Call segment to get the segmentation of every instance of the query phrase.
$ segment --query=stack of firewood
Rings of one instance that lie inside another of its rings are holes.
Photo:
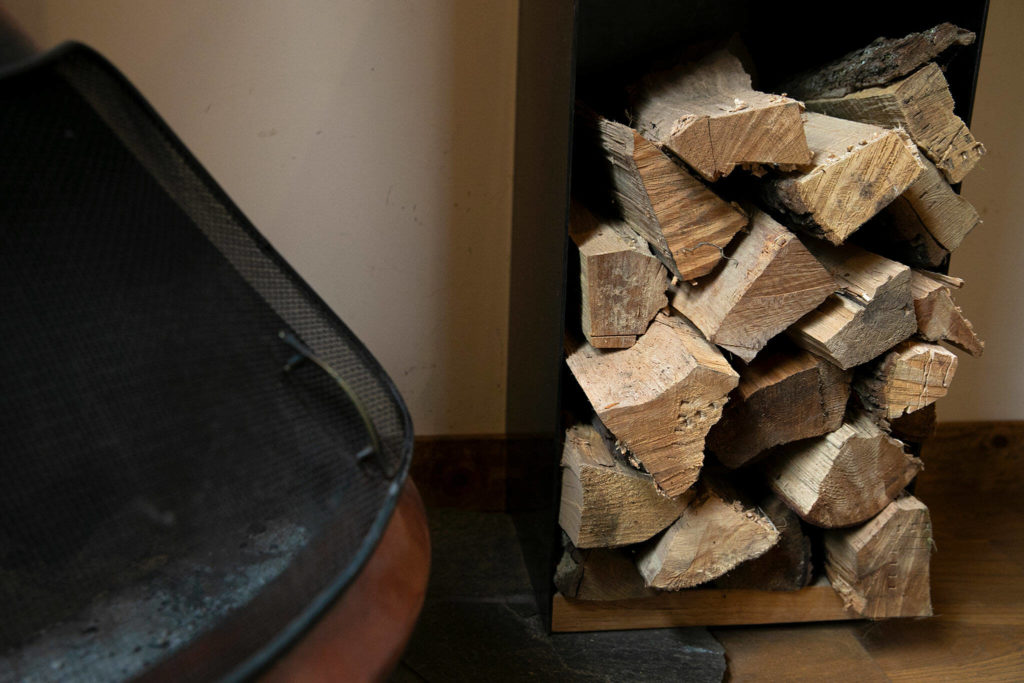
[[[905,490],[923,468],[919,446],[934,426],[934,401],[947,393],[958,359],[941,341],[978,356],[984,346],[952,298],[963,281],[945,274],[950,254],[980,221],[976,210],[950,186],[961,181],[985,151],[958,117],[938,59],[974,35],[947,24],[897,40],[882,40],[791,82],[783,95],[755,91],[739,59],[724,50],[646,77],[629,89],[631,108],[619,121],[578,104],[570,233],[579,261],[579,282],[566,342],[566,361],[590,407],[575,414],[565,434],[560,519],[566,547],[555,581],[564,597],[579,600],[625,599],[698,586],[796,591],[824,574],[851,613],[870,618],[928,615],[931,526],[927,507]]]

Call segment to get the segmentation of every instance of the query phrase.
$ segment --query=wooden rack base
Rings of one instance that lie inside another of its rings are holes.
[[[697,588],[665,593],[653,597],[611,601],[585,601],[568,599],[560,594],[554,595],[552,610],[552,632],[570,632],[701,626],[749,625],[852,620],[860,617],[845,610],[841,599],[824,577],[811,586],[795,592],[737,589],[707,589]]]

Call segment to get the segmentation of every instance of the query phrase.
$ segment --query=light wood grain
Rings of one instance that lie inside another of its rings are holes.
[[[749,365],[740,369],[740,382],[723,411],[722,419],[711,429],[706,440],[708,449],[727,467],[736,468],[746,464],[771,447],[828,433],[840,428],[850,391],[850,373],[811,353],[780,343],[766,350]]]
[[[660,313],[649,329],[630,349],[602,352],[585,343],[566,342],[567,364],[603,423],[643,465],[666,494],[674,497],[684,492],[696,481],[703,462],[704,440],[708,430],[718,420],[729,393],[738,384],[738,375],[716,348],[704,339],[696,329],[682,318]]]
[[[905,495],[892,502],[872,520],[857,528],[830,531],[825,534],[826,573],[847,607],[861,616],[872,619],[931,615],[929,568],[933,544],[931,523],[927,507],[913,496]]]
[[[579,202],[572,202],[569,227],[570,236],[577,248],[580,260],[581,328],[588,341],[597,348],[627,348],[635,342],[636,337],[644,332],[656,313],[667,304],[668,275],[666,270],[652,253],[646,242],[622,221],[611,219],[599,220]]]
[[[958,367],[958,359],[956,355],[936,344],[914,340],[908,340],[898,345],[883,357],[858,370],[853,385],[863,404],[870,411],[886,420],[892,420],[931,404],[946,394]]]
[[[954,114],[954,102],[940,68],[934,63],[928,63],[907,77],[885,86],[860,90],[839,98],[807,99],[806,106],[811,111],[889,128],[902,127],[916,144],[935,165],[949,183],[960,183],[985,152],[984,146],[976,140],[962,120]]]
[[[902,130],[893,130],[808,112],[805,127],[808,145],[813,153],[812,162],[801,172],[771,178],[760,185],[761,196],[774,210],[785,215],[788,221],[815,236],[826,239],[834,244],[841,244],[854,232],[902,193],[917,179],[924,167],[914,144]]]
[[[682,282],[672,289],[671,305],[689,319],[711,341],[749,363],[768,341],[818,305],[835,290],[835,281],[794,235],[765,213],[759,211],[752,214],[750,232],[738,238],[728,252],[728,259],[714,274],[694,284]]]
[[[915,270],[912,274],[911,288],[914,300],[915,313],[918,323],[918,334],[925,340],[934,342],[945,341],[975,356],[981,356],[985,345],[974,330],[973,326],[953,300],[951,291],[952,287],[946,282],[925,271]]]
[[[802,104],[790,98],[752,90],[751,80],[736,57],[726,51],[717,51],[696,62],[649,75],[634,88],[632,94],[632,115],[643,135],[670,150],[707,180],[714,181],[730,173],[738,166],[806,164],[810,158],[801,120]]]
[[[566,431],[562,459],[562,482],[559,524],[577,548],[616,547],[646,541],[676,520],[685,508],[685,501],[670,498],[660,493],[651,476],[628,465],[622,456],[612,452],[600,434],[591,425],[575,425]]]
[[[722,257],[722,250],[739,230],[747,224],[747,218],[740,210],[723,200],[632,128],[600,116],[582,106],[577,108],[577,126],[574,171],[577,184],[597,201],[612,201],[625,222],[648,242],[655,254],[674,276],[690,280],[710,272]]]
[[[790,328],[789,335],[799,345],[847,369],[871,360],[910,336],[917,330],[917,322],[914,314],[910,268],[852,245],[836,247],[817,241],[808,241],[807,246],[824,267],[836,278],[840,291]]]
[[[742,562],[760,557],[779,541],[780,534],[771,521],[754,503],[723,487],[721,481],[705,473],[697,486],[688,493],[687,505],[679,519],[660,536],[639,550],[636,561],[638,569],[649,587],[667,590],[676,590],[695,586],[719,577]]]
[[[862,413],[853,413],[836,431],[822,437],[807,440],[781,447],[764,462],[764,474],[773,491],[804,520],[816,526],[829,528],[850,526],[861,523],[877,514],[890,503],[924,466],[920,460],[904,452],[902,443],[883,432],[870,417]]]

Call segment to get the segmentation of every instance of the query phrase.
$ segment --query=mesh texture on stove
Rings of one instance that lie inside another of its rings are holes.
[[[128,82],[100,56],[81,45],[68,45],[4,73],[0,81],[0,451],[0,680],[114,680],[140,676],[173,679],[185,672],[196,679],[236,677],[255,671],[285,646],[352,577],[374,547],[392,510],[411,457],[412,425],[395,387],[365,347],[263,239]],[[369,439],[359,412],[339,385],[309,360],[284,369],[296,351],[279,337],[290,332],[345,380],[374,423],[382,447],[376,457],[356,458]]]

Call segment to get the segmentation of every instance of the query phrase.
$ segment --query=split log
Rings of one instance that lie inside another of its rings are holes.
[[[920,460],[905,453],[902,443],[884,433],[869,416],[863,413],[855,413],[837,430],[825,436],[780,447],[765,462],[764,466],[769,485],[778,496],[805,521],[816,526],[829,528],[849,526],[863,522],[881,511],[924,467]]]
[[[984,146],[976,140],[962,120],[954,114],[954,101],[941,70],[935,63],[929,63],[905,78],[885,86],[865,89],[837,98],[811,99],[806,102],[807,109],[815,112],[890,128],[902,127],[921,150],[935,165],[949,183],[960,183],[985,152]]]
[[[931,522],[927,507],[914,497],[905,494],[890,504],[874,519],[856,529],[828,531],[825,536],[826,573],[834,588],[844,600],[846,608],[863,617],[871,619],[928,616],[932,615],[929,581],[929,564],[933,545]]]
[[[590,425],[576,425],[567,430],[561,464],[563,469],[559,523],[577,548],[616,547],[646,541],[664,529],[678,518],[685,506],[685,502],[661,495],[650,475],[631,467],[620,457],[616,457],[598,432]]]
[[[903,225],[899,230],[909,234],[925,233],[949,253],[959,247],[963,240],[981,221],[980,217],[974,207],[965,199],[954,191],[931,162],[924,160],[924,171],[906,191],[881,213],[891,215],[891,221]]]
[[[666,270],[651,252],[646,242],[619,220],[599,220],[578,202],[572,202],[569,230],[580,256],[581,322],[583,334],[595,348],[629,348],[645,330],[657,312],[667,304],[668,277]]]
[[[711,426],[718,421],[729,393],[738,383],[738,376],[719,351],[683,318],[662,313],[657,316],[648,331],[630,349],[602,352],[585,343],[581,345],[567,344],[567,364],[601,420],[654,478],[660,489],[670,496],[680,495],[695,482],[703,462],[704,439]]]
[[[676,590],[701,584],[719,577],[742,562],[761,556],[779,541],[779,532],[768,518],[755,506],[741,500],[723,484],[712,477],[703,476],[698,486],[686,494],[688,505],[682,516],[660,536],[638,552],[637,565],[648,586],[665,590]]]
[[[749,363],[768,341],[817,306],[836,289],[834,280],[794,235],[765,213],[756,211],[752,216],[750,233],[740,237],[727,253],[727,260],[715,274],[695,284],[681,283],[673,289],[671,304],[705,334],[706,338]]]
[[[922,162],[910,138],[901,130],[888,130],[871,125],[808,112],[805,127],[808,145],[814,154],[809,170],[773,177],[759,184],[760,196],[771,208],[785,216],[788,222],[815,236],[839,244],[908,188],[923,170]]]
[[[917,328],[911,291],[911,271],[908,267],[852,245],[835,247],[819,242],[807,241],[808,248],[837,281],[840,291],[791,327],[788,333],[797,344],[830,360],[845,369],[867,362],[911,336]]]
[[[644,238],[673,275],[683,279],[692,279],[710,272],[722,257],[722,250],[739,230],[746,226],[747,218],[740,210],[724,201],[632,128],[599,116],[578,106],[575,177],[586,176],[585,182],[578,185],[587,189],[587,194],[604,193],[601,198],[607,202],[609,190],[618,211],[631,228]]]
[[[867,88],[882,86],[908,75],[952,47],[971,45],[975,39],[975,34],[947,22],[923,32],[910,34],[900,39],[879,38],[863,48],[849,53],[826,65],[800,75],[785,84],[783,90],[802,100],[841,97],[849,93]]]
[[[951,288],[960,286],[961,281],[915,269],[912,274],[911,286],[918,327],[918,334],[927,341],[945,341],[975,356],[981,356],[984,350],[984,342],[977,336],[970,321],[965,318],[961,309],[955,303],[952,298]]]
[[[778,543],[758,558],[744,562],[715,581],[715,588],[784,591],[800,590],[810,584],[813,572],[810,538],[805,534],[799,517],[778,498],[769,494],[759,502],[759,507],[769,518],[781,535]]]
[[[670,150],[707,180],[714,181],[730,173],[736,166],[775,165],[802,165],[808,163],[811,155],[806,142],[801,118],[802,104],[790,98],[752,90],[751,79],[735,56],[723,50],[711,54],[699,61],[647,76],[632,91],[632,116],[643,135]]]
[[[840,427],[850,393],[850,373],[811,353],[781,344],[767,350],[748,366],[740,370],[739,384],[723,411],[722,418],[710,431],[706,440],[708,450],[729,468],[737,468],[749,462],[771,447],[832,432]]]
[[[557,589],[564,596],[571,599],[593,601],[620,600],[657,596],[657,591],[647,587],[631,555],[623,549],[581,549],[573,547],[570,543],[565,543],[566,547],[556,568],[554,582]]]
[[[957,355],[936,344],[912,340],[908,340],[898,345],[887,354],[859,370],[852,384],[865,407],[873,413],[887,420],[892,420],[931,404],[946,394],[958,364]]]

